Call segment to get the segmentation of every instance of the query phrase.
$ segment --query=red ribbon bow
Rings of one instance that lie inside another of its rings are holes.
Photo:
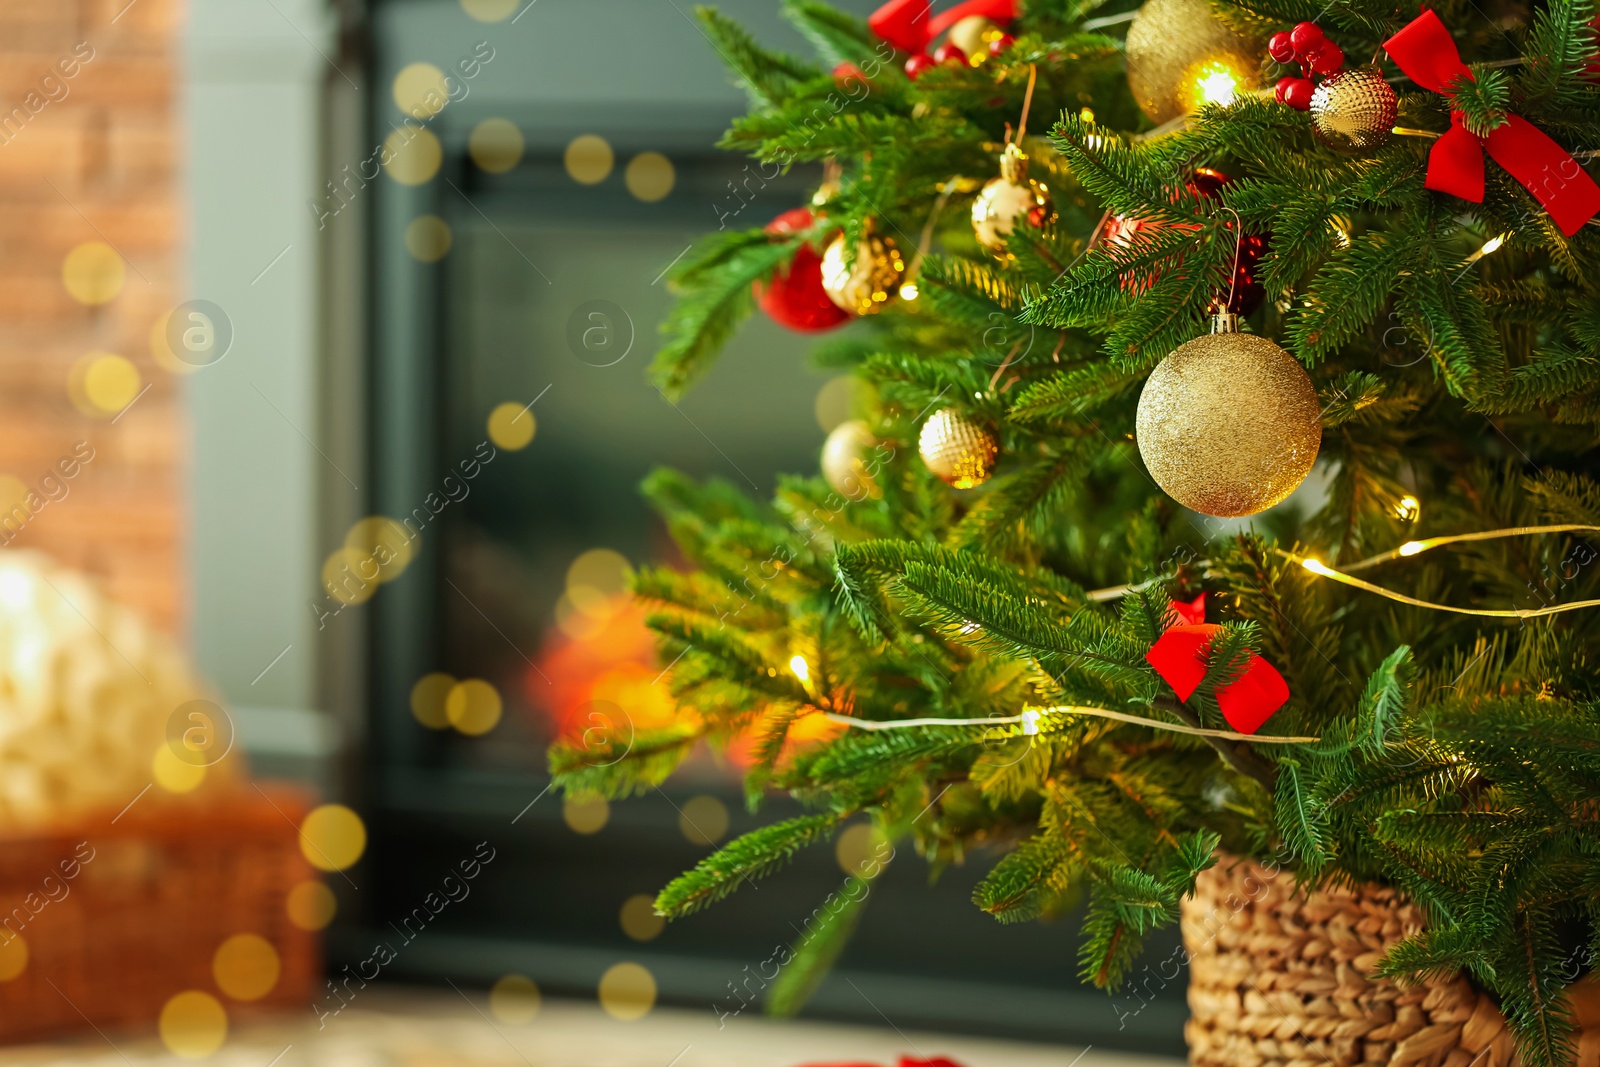
[[[1182,700],[1187,700],[1199,686],[1207,671],[1206,654],[1215,635],[1223,628],[1219,625],[1204,623],[1204,593],[1190,603],[1174,602],[1166,630],[1144,657]],[[1239,733],[1253,734],[1286,702],[1290,694],[1287,684],[1279,672],[1262,658],[1252,653],[1248,657],[1244,671],[1231,683],[1217,690],[1216,699],[1225,719]]]
[[[1505,122],[1481,138],[1465,128],[1461,110],[1452,110],[1451,128],[1436,141],[1430,152],[1425,187],[1481,204],[1484,194],[1484,151],[1529,190],[1569,238],[1600,210],[1600,189],[1574,158],[1549,137],[1520,116],[1507,115]],[[1449,33],[1435,12],[1427,10],[1384,43],[1384,48],[1400,69],[1422,88],[1448,95],[1449,86],[1460,77],[1473,78]]]
[[[981,16],[998,23],[1013,21],[1016,16],[1016,0],[967,0],[930,19],[930,0],[890,0],[870,16],[867,23],[874,33],[901,51],[912,53],[923,53],[931,41],[964,17]]]

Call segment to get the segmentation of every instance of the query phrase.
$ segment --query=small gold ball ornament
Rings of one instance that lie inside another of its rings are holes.
[[[1125,46],[1128,81],[1136,102],[1150,119],[1159,124],[1196,112],[1205,103],[1226,104],[1260,85],[1260,42],[1238,33],[1217,18],[1207,0],[1146,0],[1128,29]]]
[[[994,22],[980,15],[972,15],[961,19],[951,26],[947,36],[948,41],[962,50],[969,58],[970,63],[975,57],[987,57],[990,41],[1001,37],[1004,31]]]
[[[971,211],[972,224],[979,243],[991,252],[1003,256],[1007,255],[1006,238],[1019,220],[1040,228],[1054,222],[1057,216],[1050,193],[1043,184],[1027,176],[1028,158],[1016,144],[1008,144],[1000,158],[1001,175],[987,182],[974,202]]]
[[[1313,128],[1323,141],[1336,149],[1358,151],[1380,147],[1390,139],[1397,117],[1397,95],[1378,68],[1366,66],[1347,69],[1326,79],[1313,93],[1310,106]]]
[[[881,497],[881,491],[875,481],[873,472],[877,464],[869,465],[870,454],[879,443],[865,420],[853,419],[839,424],[828,436],[822,449],[821,468],[825,479],[834,490],[852,501]]]
[[[1215,517],[1238,517],[1256,514],[1284,500],[1307,476],[1319,451],[1322,427],[1320,406],[1311,380],[1300,363],[1268,338],[1237,332],[1236,316],[1217,315],[1212,332],[1180,346],[1156,367],[1143,388],[1137,410],[1137,443],[1147,468],[1161,489],[1183,506]]]
[[[966,489],[981,485],[991,476],[999,450],[998,443],[991,432],[952,407],[935,412],[924,424],[919,435],[919,454],[930,472],[955,488]]]
[[[869,232],[863,235],[857,247],[854,263],[846,263],[844,233],[836,235],[825,250],[821,267],[823,287],[830,299],[840,308],[858,315],[876,314],[896,294],[906,269],[904,259],[892,239]]]

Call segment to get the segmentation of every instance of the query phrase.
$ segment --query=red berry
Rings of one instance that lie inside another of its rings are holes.
[[[1303,58],[1320,46],[1325,39],[1323,32],[1316,24],[1309,22],[1303,22],[1296,25],[1290,33],[1290,40],[1296,52]]]
[[[1015,37],[1009,34],[1002,34],[1001,36],[990,41],[988,45],[988,51],[992,57],[998,57],[1015,43]]]
[[[933,53],[933,60],[936,64],[967,65],[967,53],[955,44],[946,43],[939,46]]]
[[[932,68],[935,64],[934,60],[925,53],[917,53],[912,55],[905,61],[904,68],[906,74],[910,79],[915,80],[925,71]]]
[[[1289,63],[1293,61],[1296,53],[1289,32],[1281,31],[1272,35],[1268,44],[1269,55],[1278,63]]]
[[[1325,41],[1322,46],[1307,58],[1312,71],[1325,76],[1337,73],[1342,67],[1344,60],[1344,54],[1338,46],[1330,41]]]
[[[1286,80],[1291,83],[1284,87],[1282,98],[1285,104],[1298,110],[1309,111],[1314,90],[1313,83],[1307,78],[1292,78]]]
[[[1286,93],[1289,86],[1297,80],[1294,76],[1286,76],[1279,79],[1275,86],[1275,97],[1278,103],[1286,103]]]

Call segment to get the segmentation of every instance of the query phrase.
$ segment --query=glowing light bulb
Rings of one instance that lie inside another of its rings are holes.
[[[1022,733],[1025,735],[1036,735],[1040,732],[1038,722],[1039,713],[1035,710],[1030,709],[1024,711],[1021,716],[1022,722]]]
[[[1091,108],[1085,107],[1080,110],[1080,119],[1085,123],[1091,124],[1095,122],[1095,114]]]
[[[1406,521],[1413,521],[1420,515],[1420,502],[1416,497],[1408,494],[1399,499],[1396,503],[1394,510],[1397,517]]]
[[[915,301],[919,295],[919,290],[917,286],[914,282],[909,282],[901,286],[899,293],[900,298],[907,301]]]
[[[1407,557],[1416,555],[1422,551],[1425,547],[1422,542],[1414,541],[1409,541],[1401,546],[1398,550],[1399,555]]]
[[[1322,576],[1332,575],[1333,571],[1320,561],[1314,558],[1307,558],[1302,561],[1302,566],[1307,570]]]
[[[1492,238],[1481,247],[1479,254],[1484,255],[1490,254],[1497,250],[1505,243],[1506,235],[1499,235]]]
[[[789,667],[792,672],[800,681],[805,682],[809,681],[809,665],[803,656],[796,654],[789,662]]]
[[[1194,94],[1200,104],[1215,104],[1225,106],[1233,103],[1237,95],[1238,79],[1234,71],[1221,62],[1213,61],[1200,70],[1194,81]]]

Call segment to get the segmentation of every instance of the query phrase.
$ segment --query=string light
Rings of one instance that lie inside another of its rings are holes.
[[[789,662],[789,667],[792,673],[803,683],[809,682],[809,665],[802,655],[795,654]]]
[[[915,301],[919,295],[919,290],[917,286],[914,282],[907,282],[899,289],[899,295],[902,300],[909,301]]]
[[[1305,569],[1320,576],[1408,605],[1434,610],[1479,617],[1528,619],[1547,616],[1590,607],[1600,607],[1600,598],[1537,608],[1487,609],[1465,608],[1423,600],[1390,590],[1354,576],[1347,571],[1335,570],[1313,557],[1302,557],[1281,549],[1273,549],[1279,556],[1298,563]],[[1436,545],[1425,542],[1409,542],[1394,552],[1384,554],[1383,559],[1390,559],[1402,554],[1413,556]],[[1431,539],[1436,541],[1485,539],[1494,535],[1509,535],[1509,531],[1491,531],[1481,535],[1458,535],[1453,538]],[[1365,565],[1381,558],[1375,556],[1372,561],[1362,561]],[[1594,529],[1594,527],[1578,527],[1582,529]]]
[[[1296,736],[1249,735],[1232,731],[1196,727],[1137,716],[1102,708],[1070,705],[1027,709],[1020,715],[983,718],[935,718],[931,717],[896,720],[868,720],[831,712],[823,713],[828,720],[858,729],[875,731],[945,726],[954,727],[1021,725],[1023,735],[1040,733],[1039,720],[1044,716],[1078,716],[1102,718],[1186,735],[1265,744],[1306,744],[1318,742],[1320,737]]]
[[[1409,494],[1401,497],[1397,502],[1394,509],[1396,517],[1404,521],[1413,522],[1420,516],[1420,502],[1417,497]]]

